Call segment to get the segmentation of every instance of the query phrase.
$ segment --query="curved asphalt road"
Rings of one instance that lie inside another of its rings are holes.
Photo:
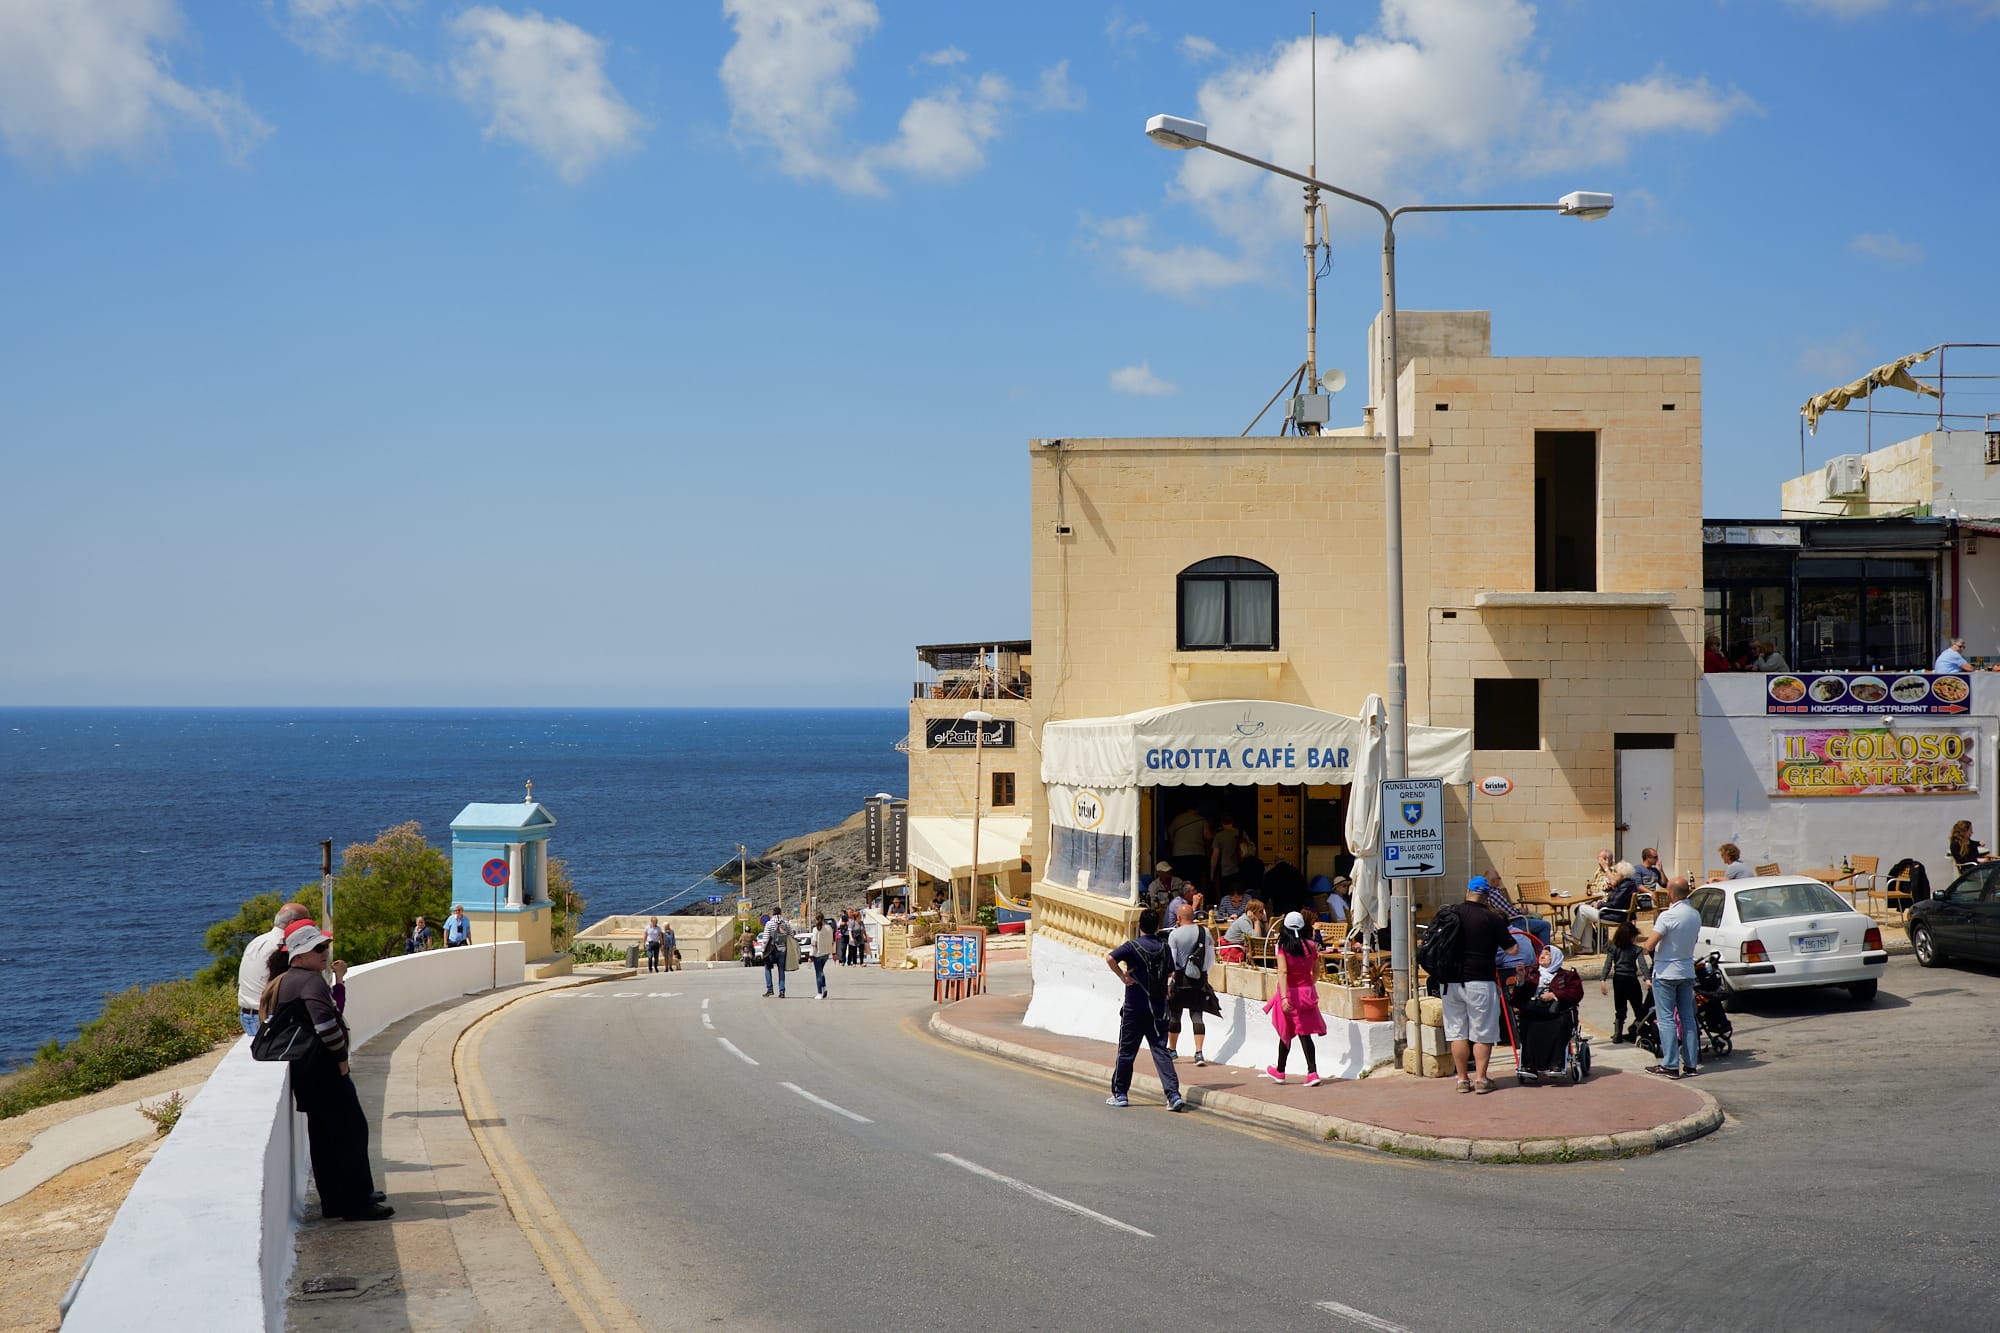
[[[1647,1159],[1562,1166],[1447,1166],[1321,1146],[1143,1102],[1122,1113],[1103,1106],[1104,1091],[946,1046],[919,1031],[930,1006],[927,976],[829,967],[832,1001],[811,1000],[810,971],[785,1001],[761,998],[761,972],[722,967],[588,987],[513,1006],[486,1027],[478,1067],[496,1113],[561,1214],[645,1329],[1097,1328],[1912,1329],[2000,1327],[2000,1265],[1993,1260],[1996,1124],[1992,1067],[2000,977],[1991,971],[1925,971],[1896,958],[1877,1006],[1857,1012],[1836,991],[1777,998],[1738,1018],[1738,1054],[1703,1075],[1731,1122],[1711,1139]],[[996,967],[995,988],[1024,988],[1024,968]]]

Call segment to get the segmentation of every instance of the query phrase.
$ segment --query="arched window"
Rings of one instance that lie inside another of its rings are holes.
[[[1180,650],[1274,650],[1278,648],[1278,580],[1275,571],[1258,562],[1242,557],[1225,556],[1206,559],[1184,569],[1178,577],[1177,643]]]

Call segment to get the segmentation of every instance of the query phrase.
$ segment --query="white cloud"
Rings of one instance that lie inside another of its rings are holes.
[[[415,85],[425,82],[428,76],[423,63],[405,49],[359,35],[355,30],[377,16],[397,21],[415,14],[423,0],[285,0],[283,28],[287,37],[302,48],[324,57],[344,61],[362,68],[386,72],[406,84]]]
[[[136,154],[177,127],[193,127],[213,135],[231,160],[239,160],[272,131],[269,125],[235,94],[185,84],[173,76],[164,50],[182,36],[183,18],[174,0],[7,0],[0,4],[0,135],[17,156],[57,155],[76,165],[102,152]]]
[[[927,53],[920,54],[918,58],[921,63],[937,66],[955,66],[963,63],[968,59],[967,52],[954,46]]]
[[[1114,8],[1109,14],[1104,31],[1108,40],[1113,46],[1130,50],[1142,39],[1151,35],[1150,25],[1143,21],[1128,18],[1122,9]]]
[[[1833,382],[1845,383],[1858,377],[1877,362],[1869,357],[1867,337],[1860,329],[1851,329],[1841,333],[1800,341],[1794,367],[1799,374]]]
[[[1036,109],[1058,111],[1075,111],[1084,109],[1087,103],[1085,91],[1069,79],[1069,61],[1065,59],[1041,71],[1040,80],[1035,100]]]
[[[857,146],[846,139],[842,126],[859,101],[847,79],[858,47],[880,23],[872,0],[724,0],[724,12],[738,33],[718,72],[731,108],[731,130],[740,141],[758,141],[776,149],[780,169],[794,178],[826,180],[849,193],[884,194],[883,173],[896,172],[935,178],[953,178],[977,169],[985,161],[985,147],[1001,132],[1001,109],[1017,96],[1009,81],[992,72],[975,78],[957,77],[950,86],[913,98],[899,119],[897,137],[884,143]],[[940,69],[957,67],[963,54],[954,47],[923,58]]]
[[[1191,63],[1203,63],[1221,58],[1223,53],[1220,47],[1213,41],[1200,35],[1189,34],[1183,36],[1177,44],[1181,55]]]
[[[1257,263],[1240,256],[1232,257],[1210,247],[1183,245],[1160,248],[1151,242],[1149,221],[1139,215],[1107,219],[1083,218],[1088,247],[1109,253],[1116,263],[1147,288],[1172,296],[1190,298],[1251,280],[1260,272]]]
[[[1660,133],[1712,134],[1753,105],[1744,95],[1661,70],[1596,95],[1569,98],[1544,86],[1533,7],[1519,0],[1382,0],[1376,28],[1348,39],[1322,32],[1317,55],[1320,107],[1340,107],[1340,133],[1319,135],[1320,177],[1392,204],[1421,201],[1438,193],[1487,191],[1495,178],[1552,173],[1619,162],[1638,139]],[[1197,118],[1210,124],[1216,141],[1265,160],[1304,164],[1312,153],[1308,87],[1313,74],[1310,42],[1302,36],[1257,55],[1233,59],[1204,80],[1195,98]],[[1245,281],[1296,236],[1297,184],[1208,153],[1192,152],[1181,155],[1172,195],[1194,207],[1244,259],[1208,265],[1211,284],[1237,273]],[[1337,229],[1370,232],[1378,223],[1367,210],[1333,201],[1328,214]],[[1179,275],[1148,280],[1158,289],[1187,285]],[[1552,194],[1592,183],[1570,180],[1556,183]],[[1143,265],[1143,255],[1120,253],[1128,269]]]
[[[516,15],[482,5],[457,14],[446,26],[458,44],[450,65],[460,99],[489,116],[485,137],[515,140],[544,158],[566,182],[579,182],[604,156],[636,147],[645,122],[621,97],[604,71],[605,41],[563,20],[546,18],[532,10]]]
[[[1157,376],[1151,370],[1149,361],[1143,361],[1139,364],[1114,370],[1109,377],[1109,386],[1116,392],[1136,396],[1161,396],[1173,394],[1177,391],[1176,385]]]
[[[1919,263],[1925,255],[1921,244],[1905,241],[1892,232],[1858,234],[1850,242],[1848,248],[1852,253],[1895,265],[1909,265]]]

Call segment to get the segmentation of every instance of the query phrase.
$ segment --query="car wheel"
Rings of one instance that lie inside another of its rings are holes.
[[[1937,945],[1929,928],[1921,923],[1913,923],[1910,928],[1910,938],[1914,954],[1921,967],[1935,967],[1946,961],[1946,955]]]
[[[1853,983],[1847,987],[1856,1004],[1868,1004],[1873,1002],[1877,995],[1879,983],[1876,979],[1869,979],[1864,981]]]

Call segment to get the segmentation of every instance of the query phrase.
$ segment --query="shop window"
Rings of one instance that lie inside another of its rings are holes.
[[[1794,665],[1807,670],[1868,669],[1926,669],[1934,655],[1933,601],[1928,562],[1896,559],[1801,560],[1798,567],[1798,649]]]
[[[1474,706],[1473,747],[1482,750],[1538,750],[1541,746],[1539,718],[1539,679],[1474,679]]]
[[[991,807],[1012,807],[1015,803],[1015,773],[996,771],[992,774]]]
[[[1178,575],[1177,644],[1179,649],[1274,650],[1278,647],[1278,580],[1275,571],[1260,563],[1243,557],[1213,557],[1190,566]]]
[[[1535,474],[1534,497],[1536,591],[1595,591],[1597,587],[1597,437],[1593,431],[1536,431],[1535,436]]]

